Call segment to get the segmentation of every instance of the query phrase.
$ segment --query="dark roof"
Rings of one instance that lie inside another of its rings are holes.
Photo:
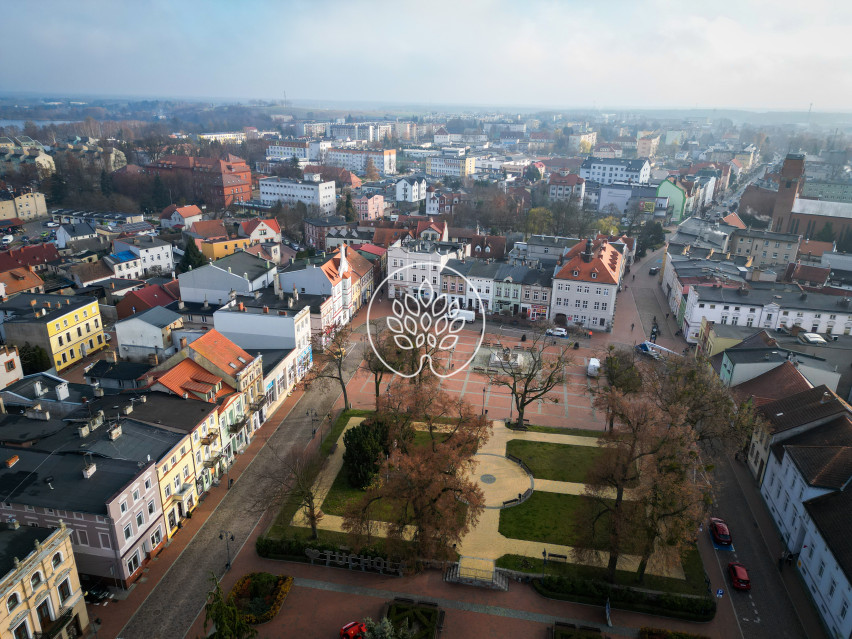
[[[759,408],[759,412],[768,423],[771,433],[778,433],[834,415],[840,415],[847,411],[848,406],[824,384],[814,388],[771,402]]]
[[[87,223],[79,223],[77,224],[64,224],[60,227],[70,238],[95,235],[95,229]]]
[[[852,573],[852,537],[849,533],[850,512],[852,514],[852,490],[848,486],[845,490],[838,491],[804,502],[804,506],[822,536],[835,559],[848,578]]]
[[[305,224],[320,227],[325,227],[347,225],[348,223],[346,219],[340,216],[328,216],[330,217],[314,218],[305,218]]]
[[[96,379],[133,380],[138,379],[152,367],[148,364],[129,362],[110,362],[106,360],[99,360],[86,371],[85,376]]]
[[[262,363],[263,375],[266,376],[285,358],[294,350],[292,349],[262,349],[258,350],[251,350],[256,355],[262,355]]]
[[[4,464],[0,465],[0,499],[7,502],[102,515],[108,514],[106,502],[135,478],[143,469],[135,461],[95,458],[96,472],[87,480],[82,473],[85,463],[84,456],[76,454],[52,454],[25,448],[0,447],[0,457],[7,459],[17,455],[20,459],[10,469]]]
[[[68,397],[62,402],[69,404],[82,403],[84,397],[91,398],[94,390],[88,384],[72,383],[68,382],[58,377],[43,372],[28,375],[1,390],[7,394],[5,400],[8,405],[15,405],[15,401],[8,394],[16,395],[27,400],[27,404],[37,401],[54,402],[59,401],[55,388],[62,383],[67,383]],[[35,382],[41,382],[43,395],[36,395]],[[119,391],[112,389],[104,389],[104,393],[115,393]],[[44,407],[49,409],[49,403]]]
[[[15,313],[16,317],[6,318],[5,322],[47,323],[70,312],[98,301],[95,297],[67,295],[37,294],[29,294],[23,293],[0,303],[0,310]],[[37,318],[34,314],[34,309],[41,311]],[[35,300],[35,305],[30,304]],[[47,303],[51,305],[48,309]]]
[[[271,270],[276,268],[274,264],[244,251],[239,251],[215,261],[213,265],[240,276],[247,274],[249,280],[254,280],[266,274]]]
[[[742,401],[751,398],[756,406],[762,405],[810,389],[811,385],[791,362],[786,361],[780,365],[758,376],[731,388],[731,392],[738,401]]]
[[[784,449],[789,454],[809,485],[816,487],[842,490],[852,476],[852,446],[789,446]]]
[[[52,528],[25,526],[14,529],[4,527],[0,531],[0,576],[5,575],[14,569],[16,560],[24,560],[30,553],[37,552],[35,542],[43,542],[56,530]]]
[[[56,434],[69,425],[64,420],[53,418],[46,420],[34,419],[27,417],[23,414],[5,414],[0,416],[0,441],[4,444],[22,444],[47,437]]]
[[[129,417],[136,421],[182,432],[190,432],[218,408],[216,404],[194,399],[184,399],[179,396],[161,392],[148,392],[146,393],[129,393],[107,398],[97,398],[86,407],[69,416],[69,418],[82,419],[88,418],[90,405],[92,411],[104,410],[107,417],[114,417],[117,412],[128,405],[133,405],[133,410]],[[144,396],[145,402],[139,401]]]

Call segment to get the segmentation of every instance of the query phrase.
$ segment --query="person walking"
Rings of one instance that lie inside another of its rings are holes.
[[[666,321],[669,317],[670,313],[666,313],[666,317],[665,315]]]
[[[631,333],[634,330],[635,324],[636,323],[631,323]]]

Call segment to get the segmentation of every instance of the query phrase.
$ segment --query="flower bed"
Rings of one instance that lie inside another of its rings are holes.
[[[293,583],[293,578],[288,576],[278,576],[264,572],[255,572],[246,575],[238,580],[228,595],[228,602],[235,604],[240,611],[245,621],[251,624],[260,624],[270,621],[279,611]]]

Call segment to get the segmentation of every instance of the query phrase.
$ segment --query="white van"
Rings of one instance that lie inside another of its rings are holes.
[[[14,236],[10,235],[6,235],[2,237],[2,244],[7,245],[13,242],[14,240]]]
[[[457,309],[453,308],[447,314],[447,319],[451,320],[460,319],[464,320],[466,323],[470,323],[475,322],[476,316],[474,311]]]
[[[596,358],[590,358],[588,363],[587,370],[587,375],[590,377],[595,378],[599,377],[600,371],[600,361]]]

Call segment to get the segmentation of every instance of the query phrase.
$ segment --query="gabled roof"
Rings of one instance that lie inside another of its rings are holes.
[[[775,434],[834,415],[841,415],[849,410],[849,406],[825,385],[824,384],[769,403],[759,408],[759,413],[768,423],[770,432]]]
[[[346,258],[350,268],[359,278],[363,278],[368,273],[372,271],[372,264],[365,258],[356,251],[351,249],[351,247],[347,247],[346,254]],[[339,267],[339,257],[340,249],[338,249],[333,259]]]
[[[172,214],[176,212],[184,219],[202,215],[201,209],[195,205],[190,205],[182,207],[172,204],[164,209],[160,216],[160,219],[166,219],[171,218]]]
[[[82,283],[99,281],[113,277],[113,271],[105,264],[103,260],[99,260],[96,262],[82,262],[68,267],[68,271],[79,278]]]
[[[277,220],[273,218],[267,219],[254,218],[252,219],[241,223],[241,227],[244,233],[248,236],[262,223],[269,227],[274,233],[279,234],[281,232],[279,224]]]
[[[89,236],[96,234],[95,229],[87,223],[81,223],[77,224],[63,224],[60,228],[71,238]]]
[[[852,537],[849,533],[850,512],[852,512],[852,490],[847,486],[845,490],[836,491],[804,502],[804,507],[813,521],[835,559],[848,578],[852,575]]]
[[[0,253],[0,271],[7,271],[17,267],[36,266],[51,262],[60,258],[59,254],[53,243],[47,243],[22,247],[18,249],[12,249],[7,252]]]
[[[132,299],[141,301],[148,308],[159,306],[164,306],[178,299],[178,295],[171,292],[170,287],[158,284],[144,287],[136,291],[132,291],[124,296],[124,300],[128,300]]]
[[[731,392],[738,401],[743,401],[751,398],[755,406],[761,406],[810,389],[812,386],[793,364],[789,360],[769,371],[731,388]]]
[[[852,477],[852,446],[795,446],[785,446],[785,450],[797,466],[806,482],[811,486],[838,490],[843,489]]]
[[[275,268],[274,264],[244,251],[238,250],[232,254],[219,259],[212,263],[214,266],[237,275],[241,277],[247,275],[249,280],[254,280],[266,274],[271,270]]]
[[[186,393],[190,397],[194,397],[211,403],[235,392],[233,388],[224,382],[222,378],[209,372],[196,362],[190,359],[184,359],[164,373],[157,376],[154,382],[159,384],[176,395],[182,396]]]
[[[383,228],[376,228],[372,240],[372,244],[387,248],[391,244],[400,239],[411,237],[411,232],[405,229]]]
[[[387,249],[377,246],[373,244],[365,243],[357,246],[356,250],[366,252],[380,257],[387,253]]]
[[[28,268],[17,268],[6,272],[0,273],[0,283],[5,284],[5,294],[9,296],[19,292],[43,286],[44,282],[38,275]]]
[[[181,315],[162,306],[155,306],[119,321],[116,324],[133,320],[140,320],[153,326],[161,329],[181,319]]]
[[[827,282],[831,272],[831,268],[798,263],[792,263],[788,265],[785,277],[785,281],[795,281],[814,282],[820,284]]]
[[[734,211],[728,215],[722,218],[722,222],[728,225],[741,229],[746,229],[746,225],[736,213]]]
[[[192,227],[192,233],[199,236],[204,239],[208,239],[227,238],[228,236],[223,220],[201,220],[194,223]]]
[[[194,351],[223,371],[235,376],[254,360],[252,356],[223,335],[214,329],[209,331],[191,343],[188,348]]]

